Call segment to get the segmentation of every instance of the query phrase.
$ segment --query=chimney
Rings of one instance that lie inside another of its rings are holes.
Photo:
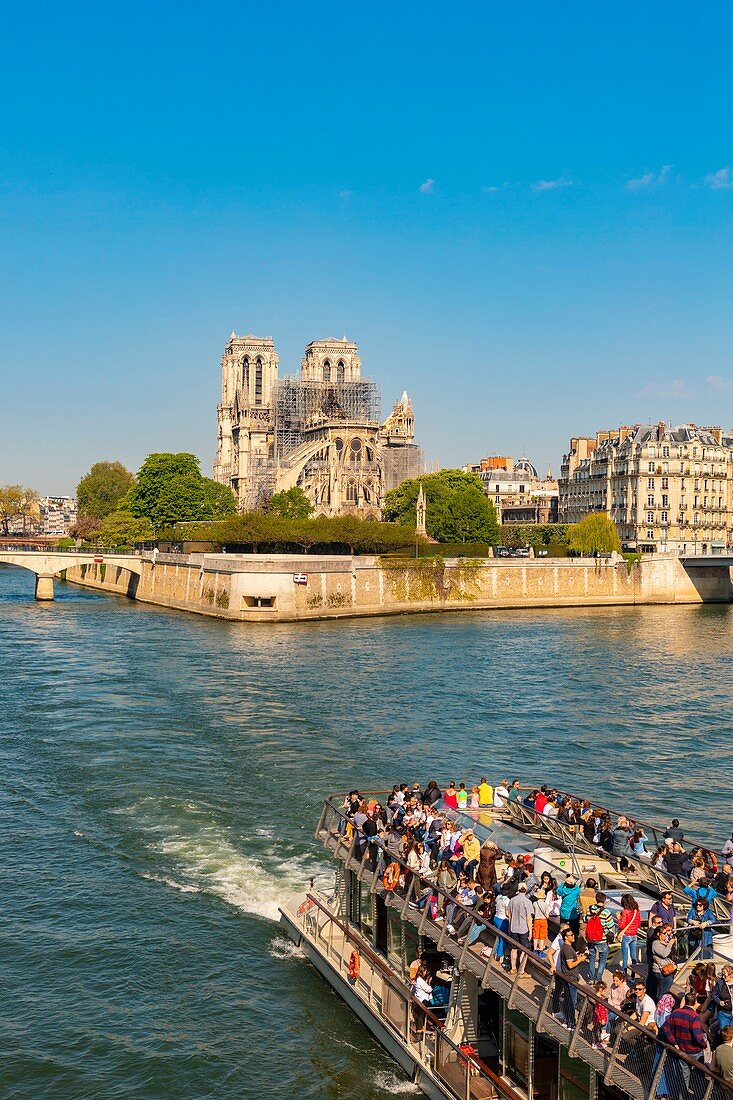
[[[664,439],[665,431],[665,426],[664,422],[659,422],[657,429],[657,438],[660,442]]]

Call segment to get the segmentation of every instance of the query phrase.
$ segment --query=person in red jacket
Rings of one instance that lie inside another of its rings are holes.
[[[622,909],[618,919],[618,927],[621,938],[622,968],[633,977],[636,960],[636,937],[641,924],[641,914],[638,904],[631,894],[624,894],[621,899]]]

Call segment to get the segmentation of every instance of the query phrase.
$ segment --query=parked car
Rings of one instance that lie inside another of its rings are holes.
[[[511,553],[509,549],[505,546],[496,546],[494,549],[494,556],[503,558],[510,557]]]

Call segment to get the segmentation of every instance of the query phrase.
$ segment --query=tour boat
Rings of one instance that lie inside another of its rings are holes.
[[[480,938],[457,941],[431,904],[416,905],[428,881],[412,874],[406,864],[385,853],[386,864],[348,821],[343,794],[326,798],[315,835],[337,861],[334,889],[328,893],[313,888],[280,909],[282,924],[303,953],[425,1095],[436,1100],[618,1100],[622,1098],[682,1100],[669,1085],[689,1069],[690,1096],[704,1100],[731,1100],[733,1092],[704,1065],[676,1052],[632,1018],[621,1012],[606,1048],[597,1045],[596,1005],[606,1003],[588,982],[563,979],[576,989],[575,1024],[570,1028],[558,1018],[559,976],[549,968],[546,958],[520,948],[525,966],[509,974],[496,957],[515,942],[472,911],[474,933],[481,924]],[[537,875],[547,869],[559,882],[571,870],[581,881],[592,875],[613,906],[625,892],[634,894],[644,915],[663,891],[671,890],[679,913],[686,913],[690,904],[683,882],[652,866],[649,860],[629,858],[621,871],[578,830],[556,819],[542,816],[518,799],[492,811],[440,810],[473,830],[482,842],[490,836],[502,850],[530,855]],[[432,1008],[412,997],[408,971],[419,952],[424,952],[434,978]],[[677,990],[698,958],[683,930],[678,937]],[[733,960],[731,934],[714,936],[714,961],[719,965]],[[729,933],[730,905],[718,897],[715,906],[723,931]],[[662,831],[643,825],[648,840],[663,844]],[[447,894],[434,885],[434,893],[445,903]],[[387,793],[369,794],[384,803]]]

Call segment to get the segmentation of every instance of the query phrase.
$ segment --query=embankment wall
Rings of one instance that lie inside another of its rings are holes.
[[[729,567],[686,568],[673,554],[651,557],[628,568],[623,559],[440,559],[394,560],[371,557],[322,557],[295,555],[194,555],[161,555],[155,560],[144,560],[139,578],[122,568],[100,564],[68,568],[67,580],[86,587],[127,596],[149,603],[236,621],[287,621],[452,610],[716,602],[730,602],[733,594]]]

